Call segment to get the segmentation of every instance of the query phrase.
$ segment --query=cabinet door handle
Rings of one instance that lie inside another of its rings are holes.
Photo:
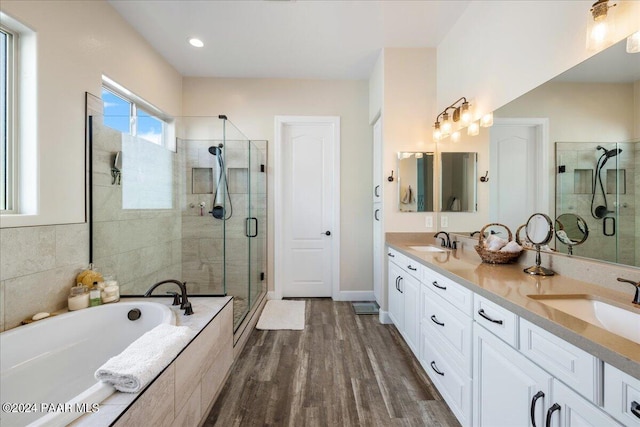
[[[403,278],[402,277],[398,278],[400,279],[398,283],[399,283],[399,289],[397,289],[401,292],[399,293],[404,293],[402,289],[401,285],[400,285],[403,280]]]
[[[544,392],[540,391],[538,391],[533,397],[531,401],[530,413],[531,419],[531,423],[533,427],[537,427],[536,425],[535,414],[535,410],[538,398],[539,399],[545,396]]]
[[[634,415],[638,418],[640,418],[640,403],[636,402],[638,401],[633,401],[632,400],[630,409],[633,414]]]
[[[412,271],[417,271],[417,268],[413,267],[410,265],[408,265],[408,269]]]
[[[442,286],[437,283],[437,281],[433,281],[432,284],[434,286],[437,288],[444,290],[448,289],[445,287],[447,286]]]
[[[491,322],[502,325],[503,323],[503,321],[501,320],[497,320],[493,319],[487,315],[485,313],[483,309],[479,309],[481,310],[478,310],[478,314],[482,317]]]
[[[399,290],[399,282],[400,276],[397,276],[396,279],[396,283],[395,281],[396,285],[396,290],[400,291]]]
[[[431,368],[439,375],[444,376],[445,374],[437,369],[437,364],[436,366],[435,361],[432,361],[430,364]]]
[[[374,213],[374,219],[377,221],[381,220],[379,218],[379,213],[380,209],[376,209]]]
[[[437,317],[434,315],[433,315],[429,318],[431,318],[432,322],[440,326],[444,327],[446,325],[443,323],[438,321]]]
[[[380,197],[379,192],[380,185],[376,185],[374,189],[374,193],[375,197]]]
[[[396,257],[395,256],[394,254],[390,253],[388,253],[388,256],[392,258]]]
[[[560,404],[554,403],[547,411],[545,427],[551,427],[551,418],[553,414],[555,411],[559,411],[561,408]]]

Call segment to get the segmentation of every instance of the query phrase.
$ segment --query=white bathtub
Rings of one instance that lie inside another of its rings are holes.
[[[120,353],[134,340],[161,323],[175,324],[174,313],[166,306],[152,301],[124,301],[67,313],[13,329],[0,334],[0,396],[3,406],[0,415],[0,425],[5,426],[43,425],[64,426],[83,414],[82,410],[89,410],[114,392],[112,387],[96,381],[93,373],[111,357]],[[142,314],[138,320],[132,321],[128,319],[127,313],[136,307]]]

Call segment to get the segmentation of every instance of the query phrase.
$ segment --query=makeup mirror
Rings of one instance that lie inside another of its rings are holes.
[[[557,217],[555,223],[555,234],[558,241],[568,246],[568,254],[573,255],[573,246],[581,244],[588,238],[589,232],[586,221],[578,215],[571,213],[565,213]]]
[[[551,270],[541,266],[540,250],[541,246],[548,244],[553,236],[553,225],[551,219],[546,214],[540,213],[536,213],[530,217],[526,224],[525,231],[527,239],[535,246],[536,252],[536,265],[525,269],[524,272],[532,275],[551,276],[556,274]]]

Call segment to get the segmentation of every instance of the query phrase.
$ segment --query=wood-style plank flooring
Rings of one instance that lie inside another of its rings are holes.
[[[355,315],[349,302],[335,302],[329,299],[306,299],[306,328],[302,331],[266,331],[254,330],[241,354],[234,364],[228,380],[207,419],[204,426],[437,426],[460,426],[394,327],[380,324],[377,315]]]

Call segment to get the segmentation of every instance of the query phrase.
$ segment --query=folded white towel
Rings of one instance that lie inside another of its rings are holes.
[[[146,333],[132,343],[120,354],[111,358],[94,373],[96,379],[113,385],[116,389],[122,392],[135,393],[141,390],[163,370],[188,343],[194,334],[187,326],[177,326],[166,324],[161,324]]]
[[[505,246],[500,249],[500,252],[510,252],[515,253],[519,252],[523,250],[523,248],[514,241],[509,241]]]

